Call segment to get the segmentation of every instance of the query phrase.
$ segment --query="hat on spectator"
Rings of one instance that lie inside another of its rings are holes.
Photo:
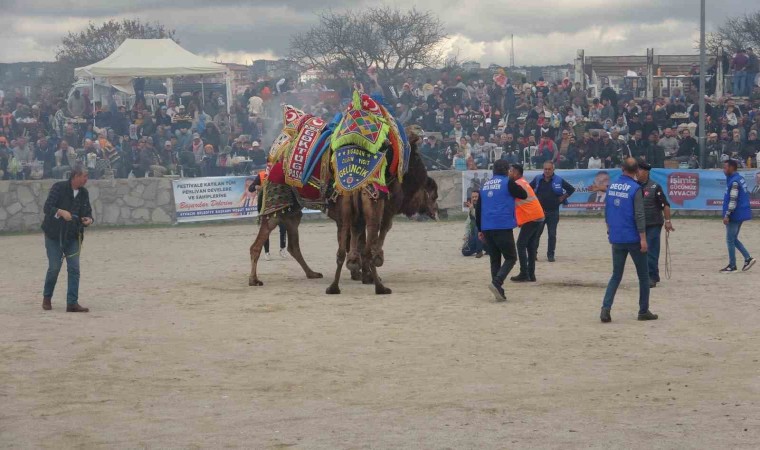
[[[200,138],[200,134],[198,133],[193,133],[192,138],[194,139],[198,139]]]
[[[652,166],[644,161],[639,161],[638,164],[639,169],[649,171],[651,170]]]
[[[172,145],[171,141],[167,140],[164,145],[166,146],[170,146]]]
[[[261,144],[257,141],[254,141],[250,144],[254,147],[259,147],[260,145]]]

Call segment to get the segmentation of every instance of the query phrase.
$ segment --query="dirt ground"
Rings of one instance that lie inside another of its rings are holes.
[[[615,305],[612,324],[600,324],[598,315],[611,264],[602,219],[562,219],[556,264],[539,260],[536,285],[508,285],[509,303],[495,304],[488,289],[488,259],[463,258],[459,253],[463,223],[414,223],[398,220],[388,239],[382,277],[394,294],[378,298],[371,287],[344,280],[340,297],[323,294],[334,271],[335,227],[331,222],[308,223],[302,227],[302,247],[309,263],[328,278],[307,281],[294,260],[261,261],[262,287],[247,287],[248,250],[254,231],[253,225],[94,230],[86,237],[82,261],[81,303],[91,308],[90,314],[65,314],[65,273],[61,274],[52,312],[41,311],[40,298],[46,264],[42,235],[0,236],[0,381],[0,447],[11,448],[511,448],[707,448],[757,448],[760,444],[760,265],[748,273],[721,276],[717,271],[727,263],[722,223],[715,220],[675,220],[676,232],[671,238],[674,276],[652,291],[652,311],[661,315],[658,322],[636,322],[637,286],[631,261]],[[750,222],[741,232],[746,246],[760,256],[760,224]]]

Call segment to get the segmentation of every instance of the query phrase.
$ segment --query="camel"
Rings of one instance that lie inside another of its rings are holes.
[[[387,232],[391,229],[393,217],[399,213],[410,217],[415,214],[425,214],[433,218],[437,217],[437,184],[429,177],[417,149],[419,138],[415,135],[410,135],[411,151],[409,169],[402,183],[393,178],[389,184],[390,200],[374,198],[365,190],[349,195],[338,196],[335,202],[328,202],[327,209],[328,216],[338,225],[338,268],[335,279],[328,290],[331,295],[340,293],[338,285],[340,270],[350,250],[347,266],[352,273],[352,278],[368,284],[374,282],[377,294],[390,294],[391,290],[384,287],[377,273],[377,267],[383,266],[384,258],[382,248]],[[322,274],[313,271],[304,260],[300,250],[298,229],[303,215],[294,191],[291,209],[277,214],[262,217],[258,235],[250,248],[251,268],[249,286],[262,286],[263,282],[258,278],[257,267],[263,245],[281,220],[285,224],[288,241],[287,250],[299,264],[309,279],[323,278]],[[372,240],[366,245],[367,235]],[[361,224],[372,224],[362,228]],[[355,220],[357,225],[352,227]]]
[[[437,183],[428,176],[424,164],[416,150],[418,138],[415,134],[409,137],[412,147],[408,172],[401,184],[396,179],[389,184],[390,199],[372,196],[365,190],[342,196],[330,212],[338,227],[338,251],[336,257],[337,266],[334,281],[326,290],[326,294],[340,294],[339,283],[344,260],[353,280],[361,280],[365,284],[375,284],[375,290],[378,295],[390,294],[392,290],[382,285],[382,280],[377,273],[377,268],[382,266],[384,262],[383,246],[385,238],[391,229],[394,216],[400,213],[410,217],[416,214],[425,214],[437,220]]]

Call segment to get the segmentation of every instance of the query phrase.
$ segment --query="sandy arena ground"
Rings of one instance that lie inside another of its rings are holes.
[[[613,310],[613,324],[601,325],[597,315],[610,270],[610,256],[601,219],[563,219],[556,264],[539,261],[537,285],[508,286],[509,303],[496,305],[487,289],[488,261],[459,256],[462,222],[416,224],[399,219],[389,237],[382,275],[394,294],[378,298],[371,287],[344,280],[342,296],[324,295],[329,279],[306,280],[294,260],[261,262],[263,288],[247,287],[248,250],[254,231],[253,225],[95,230],[85,240],[80,302],[93,310],[90,314],[65,314],[65,269],[49,313],[39,308],[45,263],[42,235],[0,236],[2,286],[0,308],[0,447],[11,448],[533,448],[747,448],[760,447],[760,265],[747,274],[718,275],[726,260],[722,224],[716,220],[675,220],[673,278],[652,291],[652,309],[661,320],[645,323],[636,321],[637,287],[631,262]],[[323,221],[302,226],[303,251],[314,269],[332,277],[336,247],[334,224]],[[760,224],[750,222],[741,233],[746,245],[760,257]]]

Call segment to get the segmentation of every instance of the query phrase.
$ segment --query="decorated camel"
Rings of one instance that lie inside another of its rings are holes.
[[[409,137],[382,104],[368,95],[355,92],[353,100],[346,112],[338,115],[329,123],[288,106],[284,107],[284,128],[270,149],[270,160],[274,163],[262,188],[264,193],[259,234],[250,249],[252,268],[249,280],[251,286],[263,286],[257,274],[257,265],[264,242],[281,221],[285,224],[288,236],[288,251],[301,266],[309,278],[321,278],[322,274],[312,271],[300,252],[298,229],[302,216],[302,207],[325,210],[338,226],[338,248],[335,280],[326,291],[331,294],[341,293],[338,285],[343,264],[346,260],[353,279],[361,279],[368,284],[374,282],[377,294],[389,294],[376,271],[384,262],[383,248],[384,240],[392,225],[393,216],[400,213],[410,216],[419,213],[435,216],[437,212],[437,185],[428,175],[417,150],[419,135],[412,132]]]

